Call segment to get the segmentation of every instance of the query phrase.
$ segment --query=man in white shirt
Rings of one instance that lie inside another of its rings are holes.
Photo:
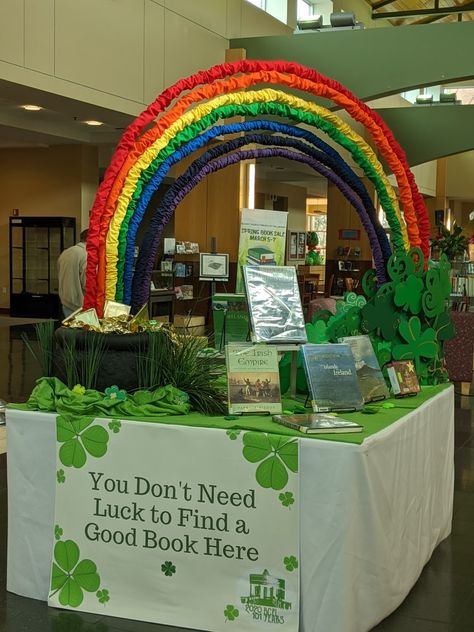
[[[58,260],[59,295],[63,312],[65,318],[73,312],[82,307],[84,295],[86,264],[87,259],[86,244],[88,230],[86,229],[80,233],[80,242],[68,248],[61,253]]]

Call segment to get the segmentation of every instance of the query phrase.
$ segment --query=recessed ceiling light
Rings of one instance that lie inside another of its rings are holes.
[[[28,104],[20,106],[24,109],[30,111],[38,111],[43,109],[42,107],[37,105],[31,104]]]
[[[85,120],[87,121],[82,121],[86,124],[90,126],[102,126],[103,124],[104,123],[96,120]]]

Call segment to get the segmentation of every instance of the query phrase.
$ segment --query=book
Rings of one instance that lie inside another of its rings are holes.
[[[228,405],[230,414],[258,412],[281,413],[282,410],[279,377],[277,349],[269,345],[259,344],[245,344],[231,343],[226,346],[226,360],[228,384]]]
[[[258,263],[266,263],[272,261],[274,261],[275,257],[274,252],[268,248],[263,246],[258,247],[250,247],[247,252],[247,256],[252,259]]]
[[[389,377],[393,393],[397,397],[402,397],[411,395],[415,395],[420,391],[420,387],[413,362],[410,360],[401,360],[399,361],[394,361],[387,365],[386,365],[388,377]]]
[[[361,432],[363,427],[355,422],[349,421],[333,415],[321,413],[315,413],[311,414],[285,415],[274,415],[272,421],[307,434]]]
[[[340,342],[347,343],[351,348],[354,358],[357,376],[364,401],[366,403],[384,399],[389,397],[389,390],[386,384],[379,364],[369,336],[364,335],[358,336],[350,336],[341,338]]]
[[[299,289],[295,268],[291,266],[267,266],[243,266],[244,284],[248,302],[253,335],[256,342],[289,343],[305,343],[307,339]]]
[[[302,346],[303,358],[303,364],[312,400],[312,405],[314,412],[346,411],[359,410],[363,407],[363,399],[357,378],[355,363],[351,348],[347,343],[336,343],[334,344],[307,344]]]
[[[274,260],[262,261],[249,256],[247,256],[246,260],[246,264],[256,266],[254,265],[269,266],[275,266],[276,262]]]
[[[216,349],[224,349],[224,344],[232,342],[245,342],[248,338],[250,325],[247,302],[246,298],[244,294],[233,294],[219,293],[212,296],[212,309],[214,333],[214,345]]]

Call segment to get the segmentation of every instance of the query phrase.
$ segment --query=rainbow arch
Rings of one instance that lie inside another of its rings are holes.
[[[375,184],[393,233],[395,251],[401,253],[412,247],[420,247],[427,260],[429,250],[429,223],[428,214],[402,150],[381,118],[340,84],[311,69],[292,62],[244,60],[216,66],[179,81],[165,91],[127,128],[120,141],[99,188],[91,213],[87,246],[88,254],[84,308],[95,306],[101,314],[105,298],[119,298],[130,285],[130,250],[137,226],[143,216],[144,204],[140,204],[159,183],[167,168],[193,147],[192,142],[205,144],[213,128],[232,133],[214,124],[219,120],[238,115],[254,117],[263,130],[270,122],[258,117],[276,114],[292,121],[305,122],[327,134],[352,153],[353,157]],[[271,88],[247,90],[262,83],[273,84],[297,90],[305,95],[326,97],[346,110],[354,120],[362,123],[370,133],[378,150],[396,177],[402,209],[372,148],[335,114],[309,100]],[[371,245],[375,252],[379,281],[383,281],[383,267],[389,254],[381,236],[380,228],[362,190],[351,178],[355,206],[366,212],[373,227]],[[291,159],[323,163],[299,145],[293,152],[282,140],[280,150],[295,154]],[[142,258],[153,253],[153,224],[144,237],[145,250]],[[226,159],[239,160],[253,151],[276,151],[271,149],[233,151]],[[298,127],[287,125],[286,136],[298,136]],[[323,148],[324,153],[337,161],[338,155]],[[304,140],[317,147],[313,136]],[[335,173],[333,164],[329,169]]]

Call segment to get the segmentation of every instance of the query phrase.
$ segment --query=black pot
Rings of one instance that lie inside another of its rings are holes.
[[[56,330],[55,335],[56,350],[54,362],[55,376],[67,384],[67,374],[64,363],[63,349],[66,341],[71,341],[75,337],[75,347],[76,365],[79,369],[84,359],[87,336],[103,336],[105,341],[105,351],[97,372],[95,383],[90,386],[102,392],[109,386],[116,385],[120,388],[128,391],[139,388],[137,373],[137,364],[139,356],[140,347],[145,348],[148,334],[142,333],[128,334],[100,333],[73,328],[61,327]]]

